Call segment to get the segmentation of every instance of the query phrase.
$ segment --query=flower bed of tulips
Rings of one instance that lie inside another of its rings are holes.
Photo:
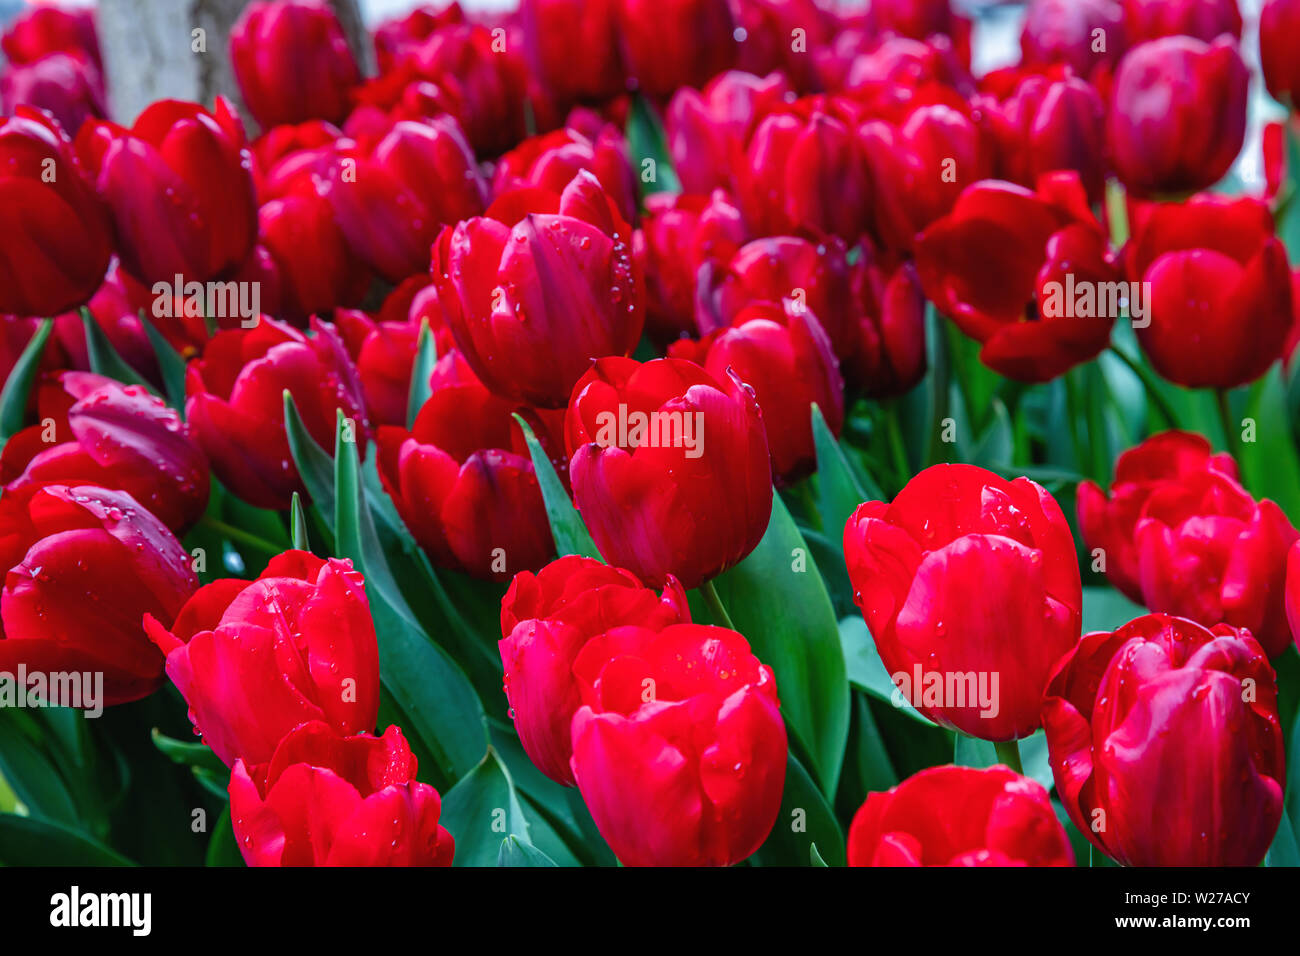
[[[1234,0],[1032,0],[1015,65],[972,73],[982,25],[953,0],[874,0],[867,9],[801,0],[527,0],[507,15],[424,7],[373,31],[375,75],[365,75],[332,8],[317,0],[248,3],[227,41],[238,89],[208,105],[166,100],[113,122],[92,12],[40,3],[7,26],[0,91],[0,863],[530,866],[1300,865],[1300,372],[1291,358],[1300,339],[1300,117],[1300,0],[1269,0],[1243,17]],[[1254,181],[1239,174],[1242,152],[1264,157]]]

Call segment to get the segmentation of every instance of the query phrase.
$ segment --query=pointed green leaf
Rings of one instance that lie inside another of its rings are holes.
[[[291,509],[291,539],[292,547],[297,550],[310,551],[310,545],[306,517],[300,494],[296,491],[292,494]]]
[[[545,504],[558,555],[578,554],[602,560],[601,556],[549,459],[529,424],[519,415],[515,413],[514,418],[523,432]]]
[[[12,369],[0,393],[0,446],[24,427],[31,389],[39,369],[39,364],[52,330],[52,319],[43,319]]]
[[[127,363],[119,355],[89,310],[83,307],[81,313],[86,340],[88,357],[91,371],[122,383],[139,385],[156,395],[157,391]]]
[[[530,844],[529,826],[510,775],[493,750],[489,749],[483,760],[443,796],[440,821],[454,837],[456,844],[454,866],[493,866],[501,853],[501,841],[508,835],[514,835],[520,842]]]
[[[407,429],[414,428],[415,420],[420,410],[431,394],[430,378],[438,360],[435,342],[427,318],[421,320],[421,326],[418,336],[411,380],[408,396],[407,417]]]
[[[556,863],[539,849],[511,834],[503,840],[498,855],[496,865],[500,867],[557,867]]]
[[[824,860],[832,866],[845,866],[845,844],[843,834],[831,808],[813,780],[792,752],[788,760],[781,806],[772,830],[760,848],[750,860],[757,865],[774,866],[811,866],[811,846],[817,844],[819,856],[824,853]]]
[[[334,464],[330,456],[307,431],[290,391],[286,389],[284,393],[286,435],[295,465],[311,500],[327,520],[332,522],[335,516],[334,493]]]
[[[186,395],[185,385],[186,373],[186,362],[167,340],[145,316],[144,310],[140,310],[140,320],[155,354],[163,380],[167,402],[184,415]]]

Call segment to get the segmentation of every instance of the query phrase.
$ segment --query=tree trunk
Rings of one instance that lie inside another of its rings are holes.
[[[104,61],[111,116],[122,125],[130,125],[145,107],[159,99],[189,100],[211,106],[217,95],[224,95],[242,106],[228,55],[228,34],[248,0],[100,0],[97,15],[99,38]],[[364,74],[371,71],[372,52],[356,0],[331,0]],[[253,126],[252,118],[243,110],[246,125]]]

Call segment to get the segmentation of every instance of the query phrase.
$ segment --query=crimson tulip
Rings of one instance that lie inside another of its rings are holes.
[[[37,111],[20,106],[14,116],[0,120],[0,312],[29,316],[48,316],[85,303],[101,285],[112,251],[112,235],[106,211],[87,180],[66,136],[52,120]]]
[[[189,554],[163,524],[125,492],[92,486],[34,485],[0,496],[0,565],[7,571],[0,597],[0,670],[13,674],[22,666],[30,673],[92,672],[103,675],[103,699],[95,705],[113,705],[138,700],[153,692],[163,680],[163,657],[148,640],[141,622],[146,615],[171,622],[198,585]]]
[[[575,784],[570,762],[572,754],[571,720],[583,701],[573,668],[575,660],[588,641],[614,627],[637,626],[657,630],[692,619],[684,590],[671,576],[661,595],[643,585],[631,573],[582,556],[568,555],[551,562],[535,574],[524,571],[515,576],[501,604],[501,638],[499,646],[504,673],[504,686],[518,738],[532,762],[550,778],[569,787]]]
[[[868,20],[875,30],[882,33],[891,33],[915,40],[926,40],[937,34],[948,38],[961,61],[968,65],[970,61],[970,48],[971,22],[956,11],[951,0],[876,0],[868,7]]]
[[[641,91],[654,98],[667,99],[681,86],[697,86],[734,65],[737,53],[732,12],[726,0],[619,0],[617,10],[623,59],[630,77]]]
[[[178,535],[194,524],[206,509],[209,487],[208,465],[178,414],[138,385],[125,385],[92,373],[63,372],[54,383],[42,385],[38,392],[38,416],[41,422],[17,433],[6,443],[0,457],[0,480],[9,492],[50,484],[76,485],[91,484],[127,492]]]
[[[142,283],[171,282],[179,274],[187,281],[207,282],[238,268],[249,255],[257,236],[256,206],[242,122],[227,101],[219,96],[213,113],[196,104],[167,99],[156,102],[143,111],[129,131],[110,123],[86,124],[78,134],[76,146],[84,164],[97,176],[97,188],[112,210],[122,267]]]
[[[634,222],[636,213],[638,183],[632,167],[627,144],[618,128],[606,123],[595,138],[590,138],[576,129],[568,127],[528,139],[501,157],[495,170],[494,189],[497,195],[521,186],[534,186],[560,194],[579,171],[585,170],[594,175],[625,221]]]
[[[841,23],[836,11],[814,0],[750,0],[750,2],[733,4],[732,9],[743,38],[738,50],[738,69],[761,75],[773,71],[784,74],[800,92],[809,93],[822,87],[818,66],[818,53],[833,44]]]
[[[1241,38],[1243,23],[1237,0],[1124,0],[1124,30],[1133,45],[1163,37],[1183,35],[1210,42],[1222,34],[1228,34],[1235,40]]]
[[[1120,0],[1033,0],[1028,6],[1020,40],[1023,64],[1027,67],[1038,67],[1062,64],[1071,68],[1076,75],[1091,80],[1102,70],[1110,71],[1123,54],[1126,44],[1124,30],[1124,10]]]
[[[1108,494],[1090,480],[1079,483],[1076,497],[1080,530],[1087,549],[1096,555],[1099,549],[1104,557],[1104,573],[1110,582],[1137,604],[1143,601],[1139,562],[1135,539],[1136,527],[1152,494],[1166,485],[1178,485],[1186,478],[1203,471],[1218,471],[1235,480],[1238,476],[1236,465],[1230,455],[1212,452],[1210,444],[1202,435],[1175,430],[1160,433],[1121,453],[1116,461],[1114,478]]]
[[[1300,4],[1292,0],[1266,0],[1260,12],[1259,29],[1260,57],[1265,84],[1273,98],[1295,107],[1300,91],[1300,51],[1297,47],[1297,39],[1300,35]]]
[[[26,7],[11,21],[0,40],[0,49],[9,61],[16,64],[29,64],[53,53],[76,53],[84,55],[99,67],[101,62],[93,9],[59,6],[52,4],[35,4]]]
[[[312,338],[282,323],[263,317],[255,326],[219,332],[207,345],[202,358],[188,365],[186,418],[219,479],[240,498],[259,507],[283,509],[289,507],[293,491],[306,492],[293,462],[284,425],[284,390],[291,392],[308,433],[320,446],[332,448],[337,427],[336,409],[342,409],[346,417],[357,422],[355,436],[363,453],[366,431],[362,391],[344,347],[332,325],[312,319]]]
[[[1249,74],[1231,38],[1222,37],[1209,44],[1189,36],[1171,36],[1136,45],[1122,60],[1115,76],[1107,125],[1109,150],[1115,171],[1130,192],[1139,196],[1193,192],[1213,184],[1226,174],[1242,148],[1245,136]]]
[[[708,264],[714,272],[726,265],[748,238],[748,231],[737,208],[726,193],[717,189],[710,197],[686,194],[655,193],[646,197],[642,228],[634,235],[634,253],[642,263],[647,288],[646,323],[648,333],[658,341],[669,341],[696,330],[695,315],[697,281],[701,266]]]
[[[478,380],[458,352],[452,351],[440,359],[431,379],[432,394],[421,409],[410,432],[403,427],[382,426],[377,433],[379,473],[384,486],[409,530],[437,565],[462,570],[479,577],[506,580],[516,571],[538,569],[554,554],[554,545],[542,495],[522,432],[511,416],[520,406],[491,393]],[[544,430],[536,413],[529,412],[534,430]]]
[[[321,119],[331,122],[341,122],[350,111],[350,90],[361,82],[360,72],[335,13],[329,6],[316,0],[277,0],[273,3],[259,1],[247,5],[230,31],[230,60],[244,101],[256,121],[264,127]]]
[[[575,502],[602,556],[648,583],[661,587],[671,574],[689,589],[738,563],[756,547],[769,525],[772,497],[769,452],[755,396],[732,374],[720,383],[693,362],[670,358],[641,363],[618,356],[598,360],[576,385],[565,424]]]
[[[872,792],[854,816],[848,835],[848,862],[850,866],[1072,866],[1075,862],[1066,833],[1057,819],[1045,788],[1002,765],[981,769],[951,765],[926,768],[885,792]]]
[[[697,361],[718,381],[726,381],[730,370],[752,388],[761,409],[776,482],[785,486],[816,471],[817,461],[811,425],[811,405],[817,404],[833,434],[839,435],[844,415],[843,380],[829,341],[814,313],[787,300],[782,303],[759,302],[742,309],[730,326],[697,343],[684,339],[669,350],[669,356]]]
[[[850,388],[870,398],[894,397],[905,394],[923,378],[927,367],[925,314],[926,302],[913,263],[904,263],[891,274],[874,264],[859,272],[858,298],[862,305],[858,326],[858,342],[844,368],[844,377]]]
[[[949,214],[935,222],[917,239],[916,264],[925,295],[966,334],[982,343],[981,361],[996,372],[1025,382],[1047,381],[1100,353],[1108,344],[1122,294],[1107,296],[1106,290],[1119,290],[1120,273],[1113,263],[1103,231],[1090,210],[1077,174],[1070,171],[1043,176],[1036,192],[1000,180],[980,181],[965,190]]]
[[[18,106],[27,106],[50,112],[61,128],[75,135],[87,119],[104,119],[107,115],[103,77],[93,62],[81,53],[52,53],[30,63],[12,64],[0,74],[0,105],[5,113],[14,113]]]
[[[594,176],[583,170],[558,194],[539,189],[517,189],[498,198],[484,217],[471,219],[443,231],[434,247],[432,270],[438,285],[439,297],[457,344],[476,375],[492,391],[520,402],[551,408],[564,407],[577,380],[597,357],[630,354],[639,341],[644,319],[644,285],[640,267],[631,253],[631,230]]]
[[[1075,826],[1099,849],[1123,864],[1138,866],[1252,866],[1262,861],[1280,821],[1285,775],[1283,737],[1279,724],[1276,679],[1261,648],[1246,630],[1219,624],[1211,630],[1184,618],[1149,613],[1114,631],[1089,633],[1056,667],[1042,708],[1056,791]]]
[[[433,786],[416,781],[417,762],[398,726],[390,726],[379,738],[370,734],[344,735],[320,721],[299,726],[280,741],[269,761],[256,767],[237,760],[229,784],[231,820],[239,849],[249,866],[451,866],[455,840],[439,822],[442,801]]]
[[[584,644],[572,667],[583,702],[572,719],[572,774],[600,833],[623,864],[634,866],[725,866],[740,862],[759,848],[777,820],[784,785],[788,745],[772,670],[755,658],[743,636],[731,630],[693,624],[675,624],[657,631],[643,626],[614,627]]]
[[[1071,531],[1058,504],[1042,487],[1023,477],[1010,482],[972,465],[935,465],[912,478],[891,504],[875,500],[860,505],[844,530],[844,549],[855,596],[881,657],[904,698],[929,718],[973,736],[1000,742],[1030,735],[1038,726],[1041,695],[1053,665],[1079,638],[1082,591]]]
[[[376,636],[362,577],[347,560],[319,558],[305,551],[288,551],[272,559],[257,580],[220,579],[197,590],[181,609],[170,629],[150,616],[144,620],[149,637],[166,657],[166,673],[188,703],[190,718],[205,742],[227,766],[239,759],[255,765],[271,760],[281,739],[300,724],[320,720],[342,735],[372,731],[379,707],[379,672]]]
[[[618,0],[522,0],[519,6],[519,16],[528,50],[528,57],[535,71],[559,101],[566,103],[577,101],[603,101],[623,93],[626,79],[620,51],[617,16]]]
[[[1187,387],[1230,388],[1256,380],[1281,356],[1293,319],[1292,287],[1285,248],[1273,234],[1273,220],[1266,203],[1249,197],[1233,198],[1209,194],[1196,196],[1187,202],[1152,204],[1134,215],[1133,238],[1124,255],[1130,280],[1149,283],[1148,321],[1135,327],[1138,339],[1152,366],[1164,378]]]
[[[419,327],[406,322],[374,321],[362,311],[340,310],[335,315],[335,323],[357,369],[370,422],[376,425],[406,425],[410,391]]]
[[[474,157],[458,123],[448,116],[424,121],[399,121],[369,149],[347,151],[329,170],[325,193],[333,207],[335,218],[355,255],[393,283],[427,269],[430,245],[443,226],[481,214],[487,195],[487,186],[477,169]]]

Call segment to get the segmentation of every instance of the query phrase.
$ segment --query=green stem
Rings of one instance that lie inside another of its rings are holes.
[[[731,630],[735,630],[734,624],[722,603],[712,580],[702,582],[699,589],[704,597],[716,624],[727,628]]]
[[[1238,431],[1233,425],[1233,419],[1227,390],[1222,388],[1214,389],[1221,425],[1224,431],[1225,443],[1225,449],[1236,458],[1239,450]]]
[[[286,547],[275,544],[241,529],[218,520],[206,516],[198,523],[225,536],[233,541],[241,543],[275,557],[285,551]]]
[[[1018,742],[1014,740],[1003,742],[994,742],[995,750],[1000,761],[1018,774],[1023,774],[1023,769]]]
[[[1178,419],[1169,403],[1159,390],[1159,380],[1155,379],[1151,372],[1138,361],[1113,343],[1110,350],[1135,373],[1143,384],[1148,398],[1155,406],[1170,428],[1179,428]]]
[[[885,421],[886,437],[894,467],[897,473],[896,487],[903,488],[913,475],[907,457],[897,416],[893,407],[888,407],[883,410]]]

